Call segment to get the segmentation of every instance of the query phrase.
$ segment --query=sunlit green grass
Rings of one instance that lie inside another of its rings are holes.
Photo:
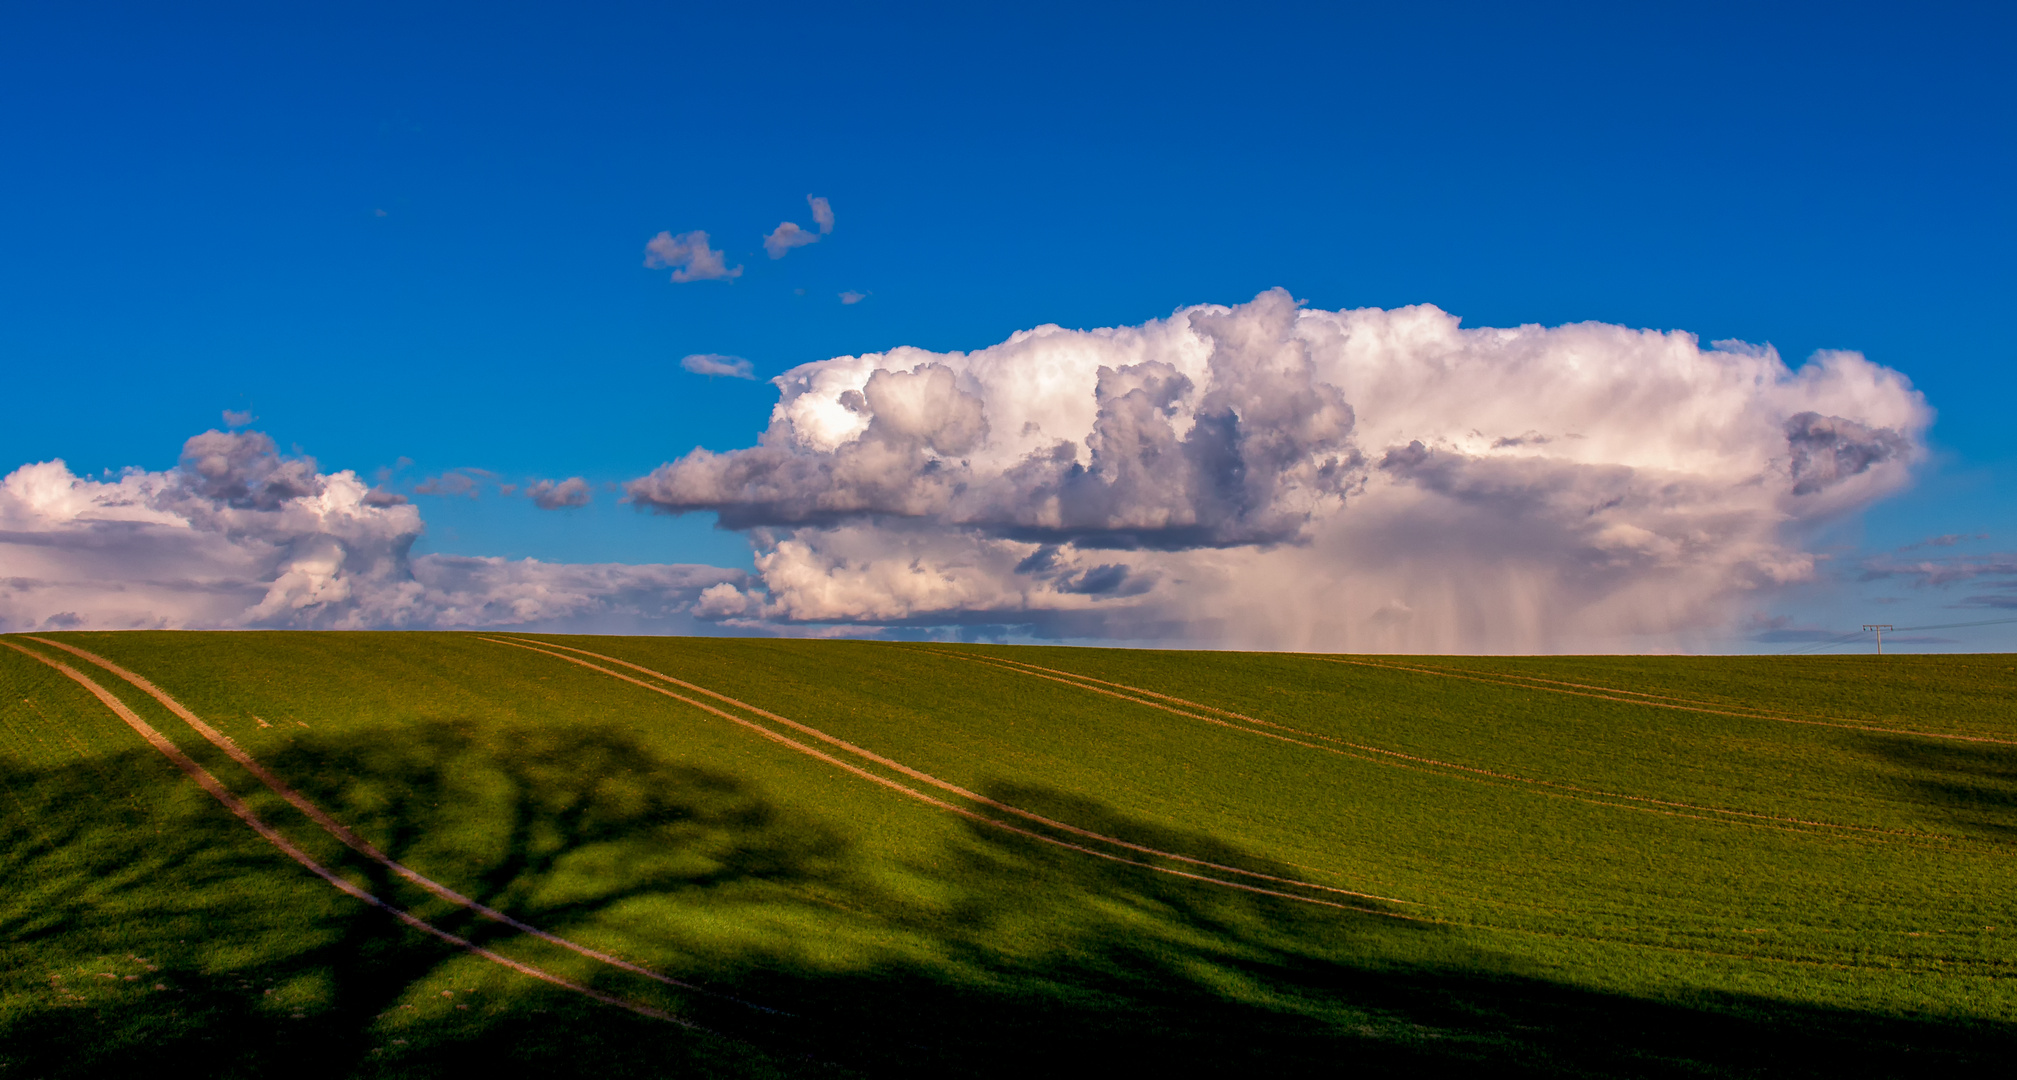
[[[109,672],[19,636],[8,639],[79,667],[203,765],[310,856],[395,905],[501,954],[699,1025],[696,1030],[632,1014],[515,973],[401,925],[309,874],[232,816],[73,681],[10,648],[0,656],[0,1079],[189,1063],[214,1074],[439,1075],[483,1067],[594,1075],[996,1073],[1060,1068],[1074,1058],[1191,1073],[1243,1069],[1725,1075],[1996,1070],[2016,1049],[2017,678],[2007,657],[1407,659],[719,639],[548,638],[640,664],[780,714],[996,800],[1150,848],[1389,900],[1285,887],[1356,911],[1225,888],[1046,844],[932,807],[701,710],[583,667],[473,634],[53,634],[149,677],[338,819],[411,868],[526,922],[705,989],[658,984],[472,916],[344,847],[162,707]],[[1139,688],[1297,730],[1261,727],[1158,697],[1161,709],[1001,665],[1005,659]],[[1197,867],[1088,844],[1171,870]],[[869,772],[967,804],[850,757]]]

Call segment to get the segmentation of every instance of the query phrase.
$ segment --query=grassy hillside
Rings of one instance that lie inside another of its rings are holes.
[[[439,1075],[486,1067],[598,1076],[998,1074],[1086,1061],[1138,1069],[1376,1072],[1455,1067],[1502,1073],[1674,1076],[2003,1073],[2017,1040],[2017,658],[1968,657],[1420,659],[780,641],[443,634],[83,633],[0,637],[0,701],[0,1080],[182,1064],[217,1075]],[[47,659],[98,685],[121,713]]]

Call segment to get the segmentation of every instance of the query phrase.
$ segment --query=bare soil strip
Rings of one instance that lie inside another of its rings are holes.
[[[592,960],[683,990],[709,995],[767,1013],[778,1011],[674,978],[539,929],[474,900],[392,859],[286,784],[233,741],[142,676],[88,651],[59,641],[29,635],[29,640],[70,652],[122,678],[156,700],[252,774],[266,786],[346,846],[381,865],[403,879],[448,902],[524,934],[568,950]]]
[[[1254,725],[1290,732],[1372,754],[1434,767],[1416,770],[1448,776],[1448,770],[1567,793],[1557,796],[1581,802],[1703,820],[1768,827],[1812,835],[1815,828],[1934,841],[1985,843],[1963,837],[1849,824],[1703,805],[1607,791],[1459,764],[1343,740],[1149,690],[1005,658],[934,652],[1054,681],[1256,735],[1371,762],[1404,768],[1411,767],[1308,742],[1178,709],[1146,698],[1155,698],[1236,719]],[[1135,697],[1101,687],[1112,687],[1148,697]],[[1604,801],[1611,799],[1628,800],[1628,804]]]
[[[1524,676],[1498,677],[1494,675],[1476,675],[1407,665],[1319,656],[1309,657],[1328,662],[1437,676],[1502,686],[1707,714],[1894,735],[1906,735],[1945,740],[2010,745],[2017,745],[2017,741],[1989,737],[1929,732],[1854,723],[1849,721],[1807,718],[1763,711],[1748,712],[1673,703],[1689,699],[1674,698],[1669,701],[1638,700],[1654,696],[1602,687],[1587,687],[1604,693],[1594,693],[1509,681],[1510,678],[1528,679]],[[1560,686],[1578,686],[1583,684],[1561,683]]]
[[[1380,909],[1342,903],[1217,878],[1130,859],[1063,840],[988,817],[861,768],[749,720],[687,696],[576,657],[542,647],[551,643],[527,644],[523,641],[483,638],[494,643],[527,649],[599,672],[684,703],[748,729],[768,739],[928,805],[1010,833],[1121,864],[1252,893],[1316,905],[1412,921],[1428,921],[1412,916]],[[1346,891],[1289,879],[1274,878],[1281,883],[1339,893]],[[1346,893],[1350,895],[1396,903],[1407,903],[1363,893]]]
[[[215,777],[103,687],[68,664],[37,653],[9,640],[0,642],[53,668],[85,688],[177,767],[282,853],[347,895],[390,914],[404,924],[503,967],[633,1013],[703,1031],[699,1025],[665,1011],[610,995],[497,953],[441,929],[373,895],[316,862],[261,819]]]
[[[1406,904],[1416,903],[1253,871],[1144,846],[1061,822],[990,798],[888,758],[810,726],[709,689],[621,659],[561,644],[521,638],[514,641],[567,650],[620,665],[715,699],[786,726],[919,781],[953,793],[977,803],[1030,820],[1061,831],[1136,852],[1237,875],[1363,898]]]

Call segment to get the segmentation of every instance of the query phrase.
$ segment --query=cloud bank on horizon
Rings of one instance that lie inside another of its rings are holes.
[[[1048,634],[1267,648],[1401,651],[1602,649],[1684,643],[1727,626],[1743,598],[1815,577],[1818,559],[1801,542],[1815,528],[1904,486],[1933,414],[1903,376],[1849,352],[1824,352],[1792,371],[1768,348],[1602,324],[1469,329],[1436,307],[1307,311],[1278,289],[1237,307],[1199,305],[1138,327],[1075,331],[1039,326],[979,352],[942,354],[907,348],[805,364],[775,379],[782,397],[757,445],[720,454],[699,449],[627,485],[633,502],[667,512],[713,511],[758,544],[755,581],[709,589],[705,614],[742,624],[1015,625]]]
[[[352,471],[321,473],[312,458],[282,456],[264,433],[209,431],[187,440],[178,468],[156,472],[133,469],[105,481],[76,477],[61,460],[22,466],[0,482],[0,630],[166,628],[455,628],[506,625],[653,628],[674,624],[708,586],[742,581],[742,571],[691,565],[560,564],[450,555],[410,555],[424,527],[418,509],[399,495],[365,485]],[[589,498],[586,482],[572,478],[527,491],[541,505],[576,506]]]
[[[999,628],[1030,635],[1311,650],[1474,651],[1680,647],[1729,627],[1742,606],[1822,572],[1805,543],[1815,527],[1861,509],[1907,483],[1932,413],[1902,375],[1847,352],[1820,353],[1795,371],[1768,349],[1596,323],[1469,329],[1436,307],[1308,311],[1278,289],[1239,306],[1196,305],[1140,326],[1078,331],[1043,325],[971,354],[907,349],[807,363],[776,378],[781,398],[756,445],[720,453],[698,449],[626,485],[633,503],[666,513],[713,512],[756,544],[756,574],[702,566],[568,565],[409,553],[423,528],[418,508],[355,477],[278,453],[264,434],[209,432],[189,440],[178,468],[90,481],[54,461],[21,467],[0,483],[0,630],[66,626],[559,626],[620,629],[721,627],[788,632],[938,627]],[[586,501],[587,484],[571,480],[539,493],[557,507]]]

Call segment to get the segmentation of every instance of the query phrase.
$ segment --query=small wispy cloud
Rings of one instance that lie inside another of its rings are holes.
[[[812,212],[817,232],[807,230],[790,221],[781,222],[779,226],[763,239],[763,245],[771,260],[781,259],[791,249],[816,243],[825,235],[830,234],[833,230],[835,218],[829,202],[826,198],[808,195],[807,200]]]
[[[1873,556],[1862,561],[1860,579],[1866,582],[1887,579],[1902,579],[1914,585],[1937,586],[1988,579],[2017,579],[2017,553],[1985,553],[1987,554],[1911,559],[1899,559],[1886,555]]]
[[[754,380],[752,361],[738,356],[711,354],[691,354],[682,358],[680,364],[683,369],[693,373],[711,376],[722,376]]]
[[[412,458],[402,455],[397,458],[392,466],[382,466],[375,470],[374,479],[376,485],[382,487],[388,483],[397,473],[413,464]]]
[[[783,222],[770,234],[764,237],[763,245],[771,260],[780,259],[791,249],[816,243],[820,238],[819,234],[805,230],[793,222]]]
[[[477,498],[482,481],[495,478],[496,474],[484,469],[472,468],[463,468],[448,471],[434,477],[427,478],[414,488],[415,493],[443,497],[458,497]]]
[[[852,290],[847,290],[838,294],[841,303],[845,305],[857,304],[868,297],[869,293]]]
[[[1905,552],[1930,547],[1953,547],[1965,541],[1989,539],[1989,534],[1984,532],[1975,534],[1946,534],[1932,537],[1896,548],[1896,552]]]
[[[525,493],[539,509],[552,510],[585,506],[592,500],[592,494],[589,484],[581,477],[571,477],[561,481],[539,480],[527,486]]]
[[[1764,644],[1800,644],[1832,640],[1840,636],[1837,631],[1810,624],[1797,624],[1789,615],[1767,616],[1762,613],[1753,613],[1745,620],[1748,640]]]
[[[708,232],[700,230],[675,235],[664,230],[647,242],[644,266],[654,269],[672,268],[671,280],[676,283],[710,280],[728,280],[742,275],[743,267],[739,265],[731,268],[726,265],[724,252],[710,247]]]
[[[257,418],[250,410],[242,411],[226,409],[222,413],[223,423],[229,428],[236,428],[245,426],[253,422]]]
[[[1968,585],[1995,591],[1962,597],[1954,606],[2017,609],[2017,552],[1992,552],[1975,555],[1954,555],[1905,559],[1892,555],[1877,555],[1862,561],[1860,579],[1866,582],[1889,579],[1901,580],[1920,588],[1939,588],[1957,585]],[[1988,539],[1988,533],[1971,535],[1955,534],[1936,537],[1898,549],[1902,552],[1925,547],[1950,547],[1969,540]]]

